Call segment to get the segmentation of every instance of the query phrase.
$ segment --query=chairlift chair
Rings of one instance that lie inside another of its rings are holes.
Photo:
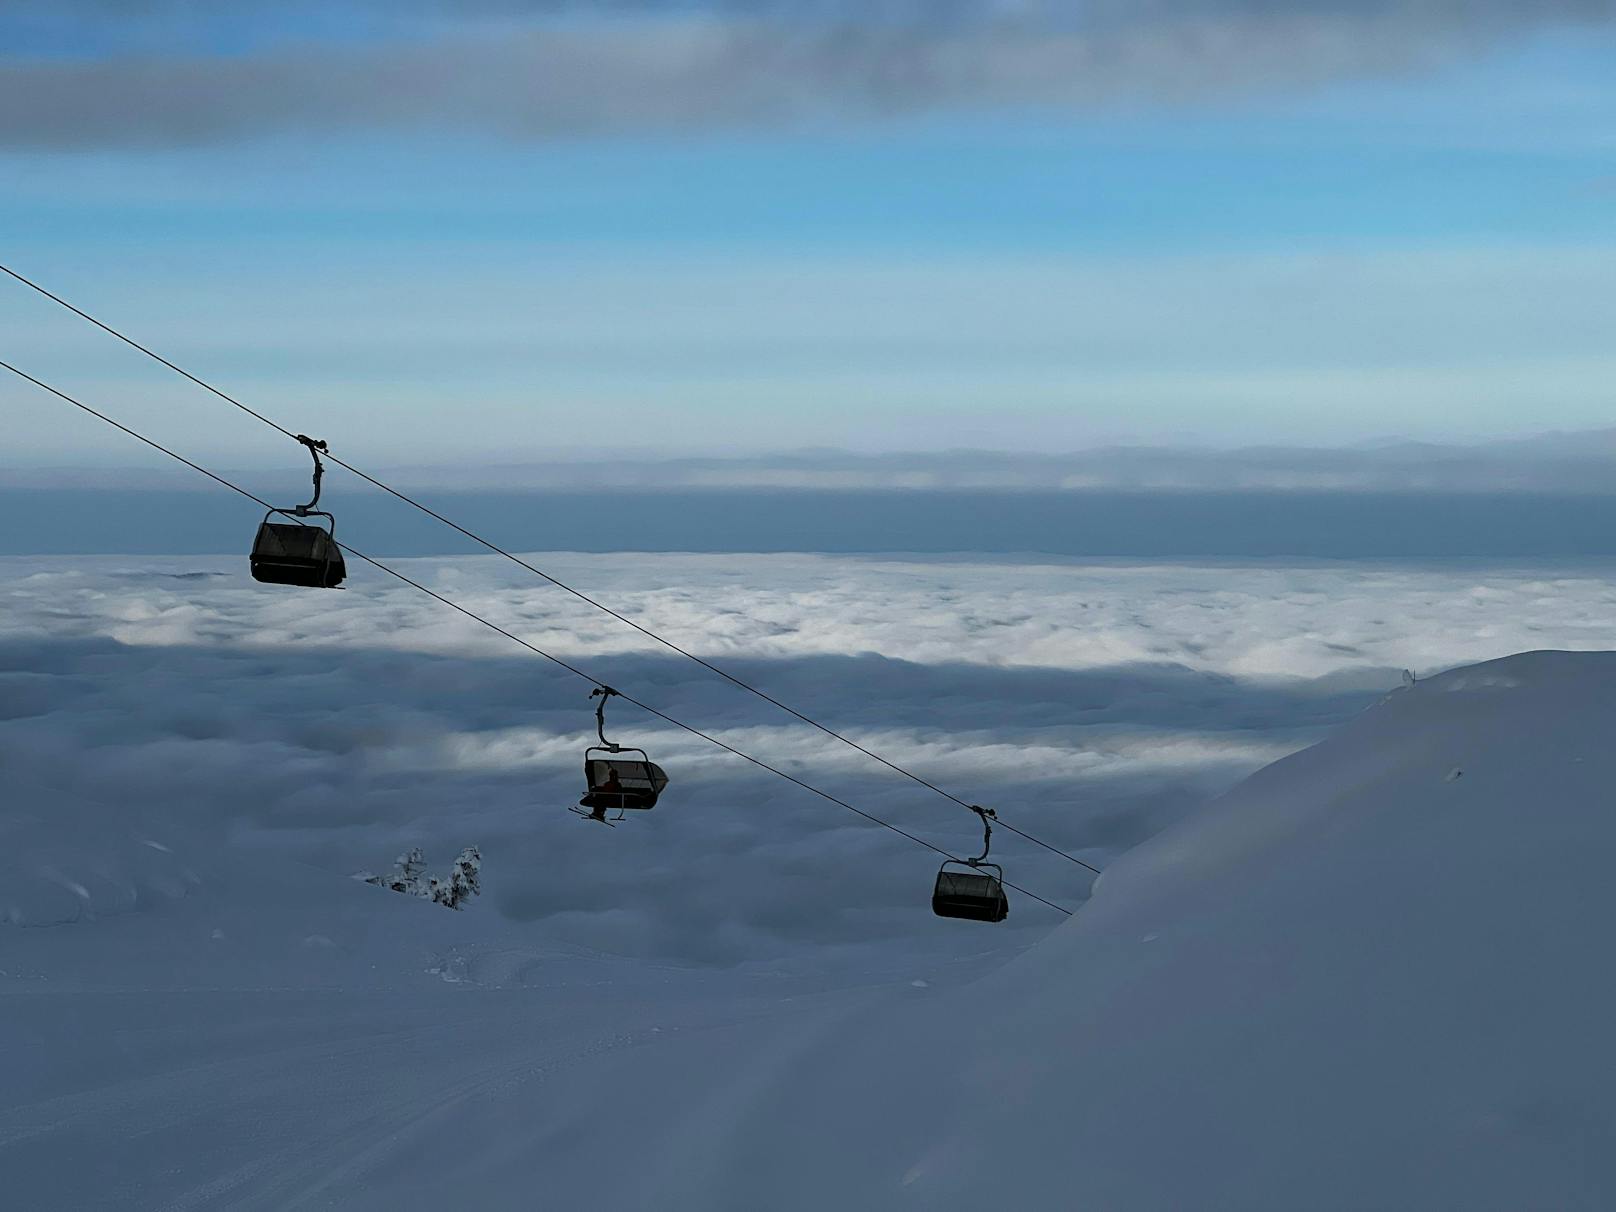
[[[334,537],[334,516],[328,512],[317,510],[324,471],[319,454],[328,448],[325,442],[298,435],[296,439],[309,450],[314,460],[313,497],[307,504],[287,509],[271,507],[262,520],[254,541],[250,557],[251,575],[260,582],[306,587],[336,588],[346,577],[344,556]],[[307,518],[325,518],[326,526],[308,522]],[[287,522],[271,521],[276,514],[293,519]]]
[[[994,810],[972,806],[972,810],[981,817],[984,829],[984,847],[980,856],[961,860],[949,859],[942,864],[937,876],[932,897],[932,909],[937,916],[999,923],[1007,918],[1010,906],[1004,889],[1002,866],[986,861],[991,843],[990,819],[997,819]]]
[[[628,810],[650,810],[670,780],[661,767],[650,761],[644,750],[611,742],[604,736],[604,711],[606,700],[619,692],[607,687],[597,687],[590,695],[601,699],[596,707],[597,727],[600,743],[586,749],[584,764],[586,790],[577,807],[569,809],[583,816],[608,824],[623,820]],[[606,816],[611,811],[617,812],[615,817]]]

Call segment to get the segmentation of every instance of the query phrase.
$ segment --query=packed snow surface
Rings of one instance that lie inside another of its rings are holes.
[[[1314,680],[1266,685],[1219,671],[1257,646],[1207,618],[1166,626],[1194,606],[1127,570],[1031,573],[1015,592],[1059,596],[1082,577],[1100,615],[1147,614],[1178,668],[1106,665],[1057,627],[1045,644],[1067,668],[968,667],[979,619],[1004,618],[1005,569],[880,568],[882,588],[965,596],[934,623],[956,633],[957,665],[852,663],[847,672],[1003,697],[969,729],[966,703],[892,697],[881,714],[905,752],[956,750],[959,774],[999,771],[999,748],[1102,749],[1100,774],[1076,761],[1021,820],[1103,822],[1088,803],[1132,786],[1092,897],[1071,868],[1018,863],[1082,907],[1065,925],[1018,897],[1007,930],[925,914],[926,863],[811,811],[727,824],[719,810],[758,784],[710,774],[674,832],[607,830],[574,821],[526,786],[580,739],[547,707],[500,732],[532,673],[500,664],[465,638],[426,653],[427,627],[397,600],[337,596],[330,609],[355,616],[337,664],[307,652],[331,637],[269,598],[189,583],[156,594],[38,565],[5,618],[3,888],[8,920],[0,925],[0,1168],[9,1200],[62,1208],[571,1207],[617,1209],[1609,1207],[1616,1197],[1612,1072],[1616,982],[1600,959],[1616,764],[1616,653],[1535,652],[1398,684],[1409,651],[1366,636],[1330,670],[1329,593],[1370,592],[1347,574],[1299,571],[1291,608],[1321,620],[1292,650],[1317,661]],[[349,878],[358,854],[384,869],[403,840],[424,841],[435,872],[465,843],[484,846],[486,894],[461,914]],[[689,708],[721,709],[656,663],[523,606],[568,644],[622,660]],[[1193,731],[1207,741],[1176,750],[1192,777],[1148,763],[1149,796],[1111,766]],[[1289,752],[1197,813],[1155,797],[1229,786],[1234,714],[1246,769]],[[781,601],[774,632],[736,641],[742,652],[813,644]],[[418,825],[457,779],[487,798],[433,830]],[[1524,576],[1473,599],[1521,604],[1552,587]],[[812,766],[816,741],[773,726],[754,733]],[[825,684],[784,656],[766,671],[807,688]],[[482,566],[449,563],[439,575],[479,588]],[[779,561],[773,571],[812,583],[822,565]],[[1452,648],[1484,644],[1480,629],[1448,633]],[[1292,751],[1367,706],[1320,744]],[[842,610],[837,628],[875,626]]]

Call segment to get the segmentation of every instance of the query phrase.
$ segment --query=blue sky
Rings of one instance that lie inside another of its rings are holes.
[[[1609,349],[1616,257],[1616,18],[1607,4],[1022,4],[463,4],[195,5],[157,0],[140,6],[73,3],[0,5],[0,223],[7,262],[296,426],[389,461],[508,462],[586,452],[739,453],[818,446],[877,452],[975,447],[1046,452],[1105,443],[1348,443],[1397,436],[1461,441],[1607,424],[1616,357]],[[283,454],[262,432],[24,291],[0,289],[0,356],[207,456],[256,466]],[[20,384],[1,384],[17,462],[126,463],[133,453]]]

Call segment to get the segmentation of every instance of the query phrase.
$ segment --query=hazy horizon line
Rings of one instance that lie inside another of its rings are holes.
[[[1226,447],[1186,444],[1111,444],[1051,453],[1004,450],[869,451],[815,447],[710,456],[637,450],[612,452],[581,450],[546,460],[505,460],[367,464],[366,470],[402,487],[471,491],[624,490],[872,490],[1197,491],[1389,492],[1605,494],[1616,491],[1616,433],[1615,427],[1462,443],[1390,438],[1333,446],[1272,444]],[[0,462],[0,487],[12,489],[203,489],[209,483],[179,469],[55,461],[48,463]],[[282,473],[284,468],[213,461],[222,473],[255,480]],[[304,466],[288,462],[283,474],[300,481]]]

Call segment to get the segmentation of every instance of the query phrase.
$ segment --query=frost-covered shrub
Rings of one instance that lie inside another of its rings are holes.
[[[396,858],[393,873],[368,877],[365,882],[379,885],[404,894],[423,896],[427,894],[424,879],[424,856],[420,847],[414,847]]]
[[[431,894],[434,901],[453,909],[459,909],[464,901],[480,893],[480,850],[473,846],[464,849],[454,863],[447,879],[441,881],[435,878],[431,882]]]
[[[426,877],[423,851],[418,847],[413,847],[395,860],[395,869],[386,875],[366,876],[365,882],[388,888],[396,892],[425,898],[452,909],[460,909],[465,901],[480,893],[480,851],[475,845],[463,849],[446,878]]]

